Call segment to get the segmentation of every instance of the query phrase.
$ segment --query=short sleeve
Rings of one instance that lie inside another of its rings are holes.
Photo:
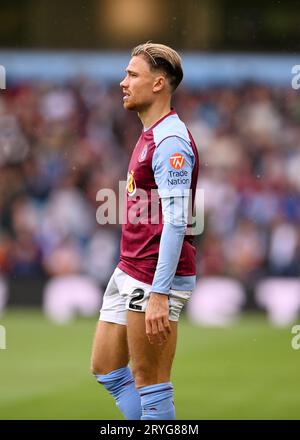
[[[195,160],[192,148],[186,140],[176,136],[171,136],[164,139],[158,146],[153,154],[152,167],[154,173],[154,177],[158,190],[160,198],[182,196],[188,194],[188,191],[191,187],[192,172]]]

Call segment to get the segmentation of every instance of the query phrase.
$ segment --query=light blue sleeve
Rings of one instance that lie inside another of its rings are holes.
[[[152,285],[152,292],[168,294],[174,277],[175,275],[182,248],[186,227],[186,223],[180,224],[164,223],[160,242],[158,262],[156,268]],[[168,211],[168,204],[172,205],[172,199],[162,199],[162,203]]]
[[[182,248],[183,241],[187,225],[188,207],[188,191],[190,187],[192,171],[194,163],[194,156],[191,148],[182,138],[170,137],[162,142],[157,149],[153,158],[153,168],[155,180],[158,187],[158,191],[161,198],[163,218],[164,223],[160,243],[158,261],[152,285],[152,292],[164,294],[168,294],[177,268]]]

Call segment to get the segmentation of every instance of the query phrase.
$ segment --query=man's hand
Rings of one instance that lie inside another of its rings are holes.
[[[150,343],[151,344],[158,343],[156,344],[161,345],[167,340],[168,336],[171,332],[169,320],[169,310],[168,295],[151,292],[148,304],[146,308],[145,317],[146,329],[146,333]]]

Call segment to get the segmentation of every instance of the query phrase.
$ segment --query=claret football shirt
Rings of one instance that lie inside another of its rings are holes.
[[[194,205],[199,163],[196,145],[190,133],[175,111],[171,110],[168,114],[158,121],[151,127],[143,131],[133,151],[128,167],[126,191],[126,220],[122,227],[121,252],[118,267],[126,273],[138,280],[152,285],[152,291],[168,295],[169,289],[184,290],[190,290],[194,289],[196,272],[195,261],[195,248],[193,244],[193,236],[187,233],[188,213],[189,204]]]

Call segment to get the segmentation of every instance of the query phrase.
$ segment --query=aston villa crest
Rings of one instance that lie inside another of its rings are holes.
[[[129,196],[133,196],[135,194],[136,190],[136,183],[134,177],[134,170],[131,170],[130,173],[127,173],[127,183],[126,188]]]
[[[148,147],[147,143],[143,148],[138,158],[139,163],[140,162],[143,162],[145,159],[147,155]]]

